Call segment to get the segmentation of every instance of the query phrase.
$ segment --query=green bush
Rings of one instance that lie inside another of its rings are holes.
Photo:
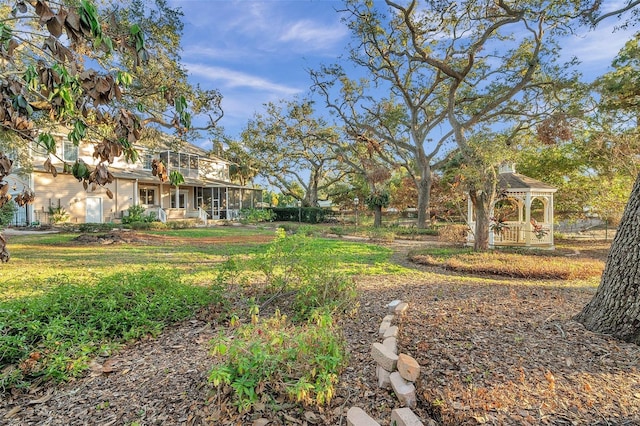
[[[134,230],[150,230],[152,225],[152,223],[148,222],[137,221],[131,222],[126,223],[123,217],[123,224],[125,224],[125,227]]]
[[[50,206],[48,211],[49,215],[49,219],[51,223],[56,224],[60,224],[69,221],[70,216],[65,209],[60,206],[54,207]]]
[[[223,301],[219,290],[183,284],[179,273],[163,269],[153,269],[129,274],[120,274],[104,277],[94,285],[83,283],[74,284],[67,276],[59,276],[49,284],[54,288],[43,295],[0,302],[0,391],[12,386],[27,385],[38,378],[64,380],[78,375],[87,368],[89,357],[125,342],[148,334],[157,335],[166,325],[193,316],[198,309],[209,304]]]
[[[6,227],[6,226],[10,225],[13,219],[14,214],[17,210],[17,206],[15,202],[10,200],[0,207],[0,228]]]
[[[169,229],[182,229],[195,228],[197,224],[196,220],[194,219],[187,219],[189,220],[173,221],[167,221],[165,225]]]
[[[133,205],[128,208],[128,215],[122,216],[122,224],[129,224],[141,222],[149,223],[156,220],[156,216],[154,212],[150,212],[147,214],[145,214],[146,210],[143,206],[139,205]],[[135,229],[141,229],[140,227]]]
[[[274,220],[279,221],[301,222],[314,224],[323,222],[327,216],[331,213],[330,210],[316,207],[287,207],[285,208],[273,208],[269,209],[274,213]]]
[[[267,290],[272,294],[292,291],[296,293],[294,307],[296,319],[308,319],[310,314],[318,309],[329,312],[342,313],[354,307],[356,295],[355,284],[352,278],[337,272],[334,268],[334,260],[331,251],[318,252],[312,238],[301,232],[287,236],[283,229],[279,229],[277,237],[269,246],[265,253],[257,256],[254,261],[256,269],[263,273]]]
[[[258,310],[254,305],[251,310],[251,324],[240,325],[235,321],[236,330],[233,337],[220,336],[212,340],[213,354],[216,358],[216,363],[209,373],[209,380],[214,386],[229,385],[233,390],[235,403],[240,411],[246,411],[259,401],[274,401],[283,397],[295,402],[320,406],[328,404],[334,395],[338,376],[346,363],[346,347],[345,342],[327,314],[316,314],[311,321],[301,325],[294,325],[277,311],[273,317],[268,319],[259,319]]]
[[[244,209],[240,211],[241,223],[249,223],[270,222],[275,218],[275,214],[272,210],[268,209]]]

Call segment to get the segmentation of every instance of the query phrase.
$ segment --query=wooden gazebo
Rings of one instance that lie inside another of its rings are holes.
[[[499,195],[493,205],[491,214],[492,222],[490,227],[489,240],[490,247],[509,246],[531,247],[549,249],[554,249],[553,230],[554,207],[553,196],[557,189],[535,179],[516,173],[514,163],[504,163],[499,167],[498,186]],[[475,227],[475,216],[473,206],[469,198],[468,205],[468,213],[469,225],[472,231]],[[473,233],[469,232],[467,241],[472,244],[474,240]]]

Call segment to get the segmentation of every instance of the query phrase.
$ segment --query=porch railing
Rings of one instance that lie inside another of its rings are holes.
[[[166,223],[167,221],[167,214],[165,210],[161,208],[158,208],[158,210],[157,214],[158,218],[162,223]]]
[[[208,220],[208,215],[206,211],[200,207],[198,207],[198,220],[202,222],[202,223],[206,225]]]

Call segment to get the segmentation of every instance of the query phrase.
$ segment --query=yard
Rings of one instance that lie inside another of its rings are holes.
[[[233,331],[235,321],[250,325],[258,315],[252,310],[256,300],[262,301],[260,318],[272,317],[277,308],[287,313],[296,302],[289,291],[265,299],[265,287],[253,285],[260,280],[244,267],[265,253],[286,257],[286,253],[273,253],[274,229],[223,227],[209,229],[128,233],[105,239],[74,234],[9,236],[12,261],[4,265],[0,285],[0,315],[8,314],[25,299],[39,310],[48,297],[79,286],[85,289],[73,296],[77,300],[113,300],[113,310],[103,304],[99,309],[106,319],[88,336],[79,329],[67,339],[79,342],[57,365],[52,355],[65,341],[42,337],[18,365],[5,362],[5,353],[0,366],[5,390],[0,403],[0,420],[8,425],[45,424],[58,425],[103,424],[126,425],[171,424],[251,425],[258,419],[270,420],[269,425],[319,424],[344,426],[347,408],[358,405],[386,426],[397,400],[388,391],[378,389],[370,351],[387,303],[400,297],[411,305],[400,325],[399,350],[415,357],[422,367],[416,412],[424,419],[431,417],[440,425],[486,424],[505,425],[640,425],[640,348],[589,332],[571,319],[593,295],[608,247],[608,243],[563,241],[553,257],[516,253],[527,271],[541,264],[558,264],[592,272],[559,279],[500,275],[496,269],[479,274],[455,269],[455,258],[471,264],[468,254],[444,250],[433,237],[374,243],[365,238],[311,238],[312,262],[354,278],[357,290],[357,309],[337,318],[346,343],[347,361],[340,369],[334,395],[326,406],[292,401],[284,397],[266,398],[278,383],[260,383],[262,397],[247,409],[238,409],[229,386],[215,385],[208,380],[214,361],[210,340]],[[120,340],[98,340],[98,334],[119,311],[122,315],[116,322],[132,321]],[[131,308],[133,318],[125,316],[123,306],[135,300],[133,289],[153,295]],[[111,299],[108,290],[130,285],[131,300]],[[39,368],[45,358],[52,369],[50,374]],[[94,319],[83,318],[87,330]],[[144,311],[147,322],[138,323],[140,315]],[[513,259],[493,260],[513,265]],[[1,319],[6,331],[12,325]],[[47,333],[59,332],[48,325]],[[213,291],[223,283],[223,292]]]

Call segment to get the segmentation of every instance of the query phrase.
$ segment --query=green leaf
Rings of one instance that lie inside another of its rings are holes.
[[[41,133],[38,137],[38,141],[37,139],[38,144],[46,148],[48,154],[49,153],[55,153],[56,151],[56,144],[55,140],[51,134],[47,133]]]
[[[169,180],[172,185],[177,186],[185,182],[183,175],[178,171],[174,170],[170,172],[169,176]]]

